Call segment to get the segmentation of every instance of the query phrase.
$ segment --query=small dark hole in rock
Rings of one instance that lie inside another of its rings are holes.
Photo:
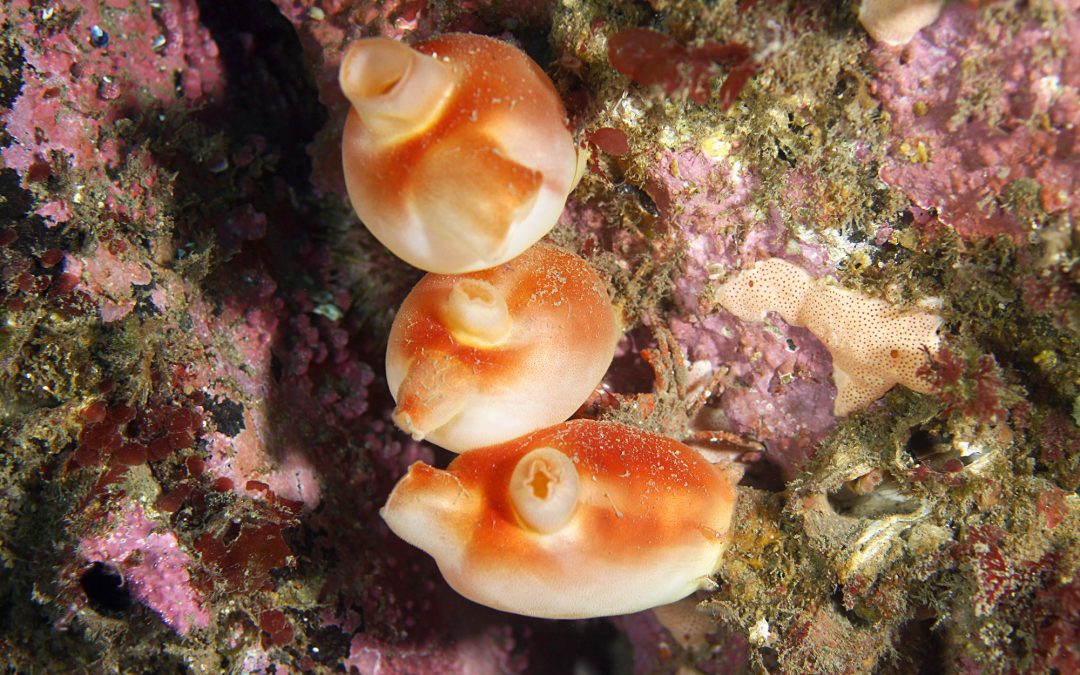
[[[125,425],[123,433],[126,438],[136,438],[142,433],[142,426],[138,420],[133,420]]]
[[[831,598],[835,609],[850,622],[852,626],[865,628],[872,623],[862,616],[854,609],[849,609],[845,606],[843,590],[838,587],[834,592]]]
[[[776,650],[770,647],[762,647],[758,649],[762,663],[767,672],[778,672],[780,668],[779,655]]]
[[[913,428],[904,447],[914,459],[920,459],[939,451],[940,446],[947,443],[951,440],[951,435],[947,434],[936,433],[935,431],[924,428]]]
[[[104,613],[122,612],[130,607],[132,603],[132,599],[129,588],[120,574],[111,566],[101,562],[96,562],[80,577],[80,583],[92,607],[97,611]]]

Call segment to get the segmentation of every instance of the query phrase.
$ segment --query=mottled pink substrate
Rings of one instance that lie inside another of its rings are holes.
[[[970,3],[952,3],[934,24],[918,33],[905,48],[874,47],[872,53],[879,71],[873,90],[891,117],[894,139],[880,174],[884,181],[904,191],[918,206],[938,209],[940,218],[967,238],[1006,234],[1021,243],[1031,227],[1001,207],[998,197],[1008,184],[1024,177],[1039,182],[1041,206],[1049,213],[1065,210],[1075,219],[1080,213],[1080,76],[1080,0],[1056,0],[1058,25],[1050,30],[1030,19],[1017,31],[983,21]],[[978,96],[982,101],[979,110],[961,110],[961,102]],[[910,161],[919,144],[924,146],[928,161]]]
[[[659,672],[661,664],[665,661],[663,654],[672,652],[671,637],[659,622],[651,610],[614,617],[610,621],[623,632],[635,647],[633,657],[633,672],[637,675]]]
[[[733,431],[766,444],[766,459],[780,468],[785,479],[795,475],[836,421],[831,410],[836,391],[831,378],[831,357],[820,341],[805,329],[789,326],[777,317],[763,324],[740,321],[721,308],[710,306],[702,295],[712,278],[721,278],[764,258],[782,257],[819,276],[830,269],[820,246],[794,239],[775,208],[764,214],[754,213],[748,202],[758,180],[746,170],[726,160],[713,161],[691,148],[677,153],[664,153],[650,170],[647,187],[666,222],[685,243],[686,255],[684,272],[675,279],[675,298],[679,311],[669,325],[691,360],[707,359],[715,369],[729,368],[734,378],[699,422],[714,429]]]
[[[385,644],[362,632],[356,633],[351,641],[349,654],[342,665],[361,674],[372,673],[464,673],[471,675],[497,675],[522,671],[521,659],[513,657],[510,653],[514,643],[509,626],[488,626],[484,631],[463,635],[458,641],[445,645],[421,644],[389,647]]]
[[[219,431],[209,435],[207,469],[214,476],[229,478],[235,490],[250,496],[260,496],[261,492],[246,489],[249,480],[267,484],[275,495],[300,502],[313,509],[319,504],[321,491],[316,473],[307,456],[299,447],[300,439],[273,425],[269,406],[276,393],[271,371],[273,342],[286,305],[274,295],[277,285],[264,270],[249,270],[250,289],[246,296],[231,296],[218,311],[203,300],[194,301],[189,311],[193,332],[207,348],[205,358],[193,362],[185,375],[185,386],[203,389],[212,396],[225,398],[243,405],[243,426],[233,438]],[[362,397],[366,390],[360,389],[355,394]],[[276,452],[270,451],[270,443],[276,447]]]
[[[115,239],[107,243],[99,243],[90,255],[81,260],[69,254],[65,268],[66,272],[81,273],[82,282],[75,288],[100,299],[99,311],[102,320],[108,323],[122,319],[134,309],[136,301],[133,295],[133,286],[145,286],[152,281],[151,271],[128,253],[130,247],[124,242],[122,247],[116,245],[121,239]],[[111,251],[118,251],[119,255]]]
[[[126,500],[107,515],[105,531],[96,536],[82,539],[79,548],[79,555],[89,563],[99,562],[108,565],[122,576],[125,584],[139,601],[160,615],[167,624],[181,634],[186,634],[193,628],[204,628],[209,625],[210,617],[199,594],[192,585],[187,566],[193,559],[180,545],[175,534],[162,528],[144,514],[142,507]]]
[[[633,614],[612,617],[611,622],[624,633],[634,647],[632,672],[636,675],[648,675],[656,673],[667,672],[671,662],[671,655],[678,651],[678,643],[659,622],[651,609]],[[696,664],[700,673],[731,673],[744,671],[750,647],[746,637],[717,623],[710,637],[707,651],[703,650],[706,645],[694,645],[689,648],[700,650],[695,656],[702,657],[702,662]]]
[[[9,110],[0,111],[0,119],[13,141],[0,151],[5,165],[19,172],[24,186],[48,177],[58,161],[68,162],[71,167],[103,177],[107,168],[118,168],[123,160],[121,142],[114,136],[113,123],[153,104],[192,105],[220,93],[225,81],[216,46],[208,31],[201,25],[195,0],[164,0],[156,11],[148,3],[125,0],[94,3],[64,0],[46,3],[14,0],[0,4],[0,21],[27,27],[17,45],[25,61],[22,90]],[[43,204],[37,212],[55,222],[65,222],[70,216],[69,196]]]

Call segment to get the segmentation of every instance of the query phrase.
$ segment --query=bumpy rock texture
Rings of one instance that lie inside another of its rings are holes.
[[[0,7],[0,651],[18,671],[213,672],[568,672],[577,665],[607,671],[911,672],[921,667],[967,672],[1077,671],[1080,456],[1080,242],[1077,232],[1080,4],[1075,0],[953,2],[903,48],[873,44],[859,26],[851,3],[747,2],[552,2],[308,0],[10,1]],[[380,363],[393,312],[418,276],[367,236],[345,201],[339,153],[346,103],[335,82],[344,44],[360,35],[422,40],[454,30],[515,40],[551,77],[593,159],[551,238],[583,255],[612,284],[629,329],[601,390],[577,414],[620,421],[742,457],[749,465],[718,587],[700,598],[711,627],[696,644],[676,641],[647,613],[606,621],[545,623],[504,615],[466,602],[447,589],[430,559],[392,536],[376,516],[392,486],[414,460],[443,465],[447,458],[395,430]],[[723,279],[766,258],[781,258],[847,289],[902,305],[940,297],[943,343],[923,372],[930,394],[894,389],[863,411],[837,419],[830,352],[810,331],[781,321],[745,322],[720,308],[715,294]],[[684,66],[642,72],[640,56],[655,53]]]

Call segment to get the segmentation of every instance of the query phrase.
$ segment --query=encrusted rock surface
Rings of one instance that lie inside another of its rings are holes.
[[[198,0],[13,0],[0,6],[0,653],[15,672],[568,672],[576,666],[603,672],[911,672],[923,666],[962,672],[1070,672],[1080,669],[1080,541],[1080,234],[1080,84],[1075,66],[1080,10],[1076,0],[955,2],[902,48],[871,43],[850,3],[516,1]],[[551,239],[582,254],[611,285],[629,329],[600,393],[578,415],[624,421],[741,457],[749,466],[735,519],[735,539],[701,608],[715,624],[703,642],[682,645],[647,614],[584,622],[537,622],[474,606],[449,591],[429,558],[392,537],[376,512],[411,462],[446,463],[445,453],[396,431],[383,376],[383,348],[394,310],[419,276],[368,237],[344,199],[339,142],[346,101],[335,86],[343,45],[355,37],[379,35],[413,41],[450,31],[473,31],[517,42],[551,76],[592,159]],[[741,321],[718,306],[714,292],[732,274],[775,256],[854,291],[898,305],[938,298],[943,346],[923,371],[931,393],[895,389],[862,411],[837,417],[830,354],[813,334],[770,314],[764,323]],[[624,61],[628,49],[657,49],[686,66],[644,74]],[[612,66],[607,42],[617,34],[621,52]]]

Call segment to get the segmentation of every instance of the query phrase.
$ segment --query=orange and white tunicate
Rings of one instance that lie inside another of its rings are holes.
[[[351,44],[344,55],[339,76],[341,88],[351,104],[343,135],[343,165],[350,200],[364,224],[382,244],[409,264],[434,273],[455,274],[493,267],[518,255],[552,229],[579,174],[578,151],[567,125],[567,113],[549,78],[526,54],[506,42],[477,35],[447,34],[411,47],[385,38],[362,39]]]
[[[617,423],[575,419],[510,442],[461,454],[443,471],[418,461],[398,483],[380,514],[398,536],[432,555],[448,583],[463,596],[493,608],[524,615],[549,618],[581,618],[629,613],[674,602],[709,586],[727,543],[740,472],[728,465],[711,465],[692,449],[676,441]]]
[[[600,383],[612,359],[621,330],[605,284],[584,259],[547,243],[539,243],[518,257],[493,269],[461,275],[427,274],[412,290],[397,313],[389,336],[386,360],[387,382],[397,404],[392,418],[417,440],[426,439],[456,453],[502,442],[568,419]]]

